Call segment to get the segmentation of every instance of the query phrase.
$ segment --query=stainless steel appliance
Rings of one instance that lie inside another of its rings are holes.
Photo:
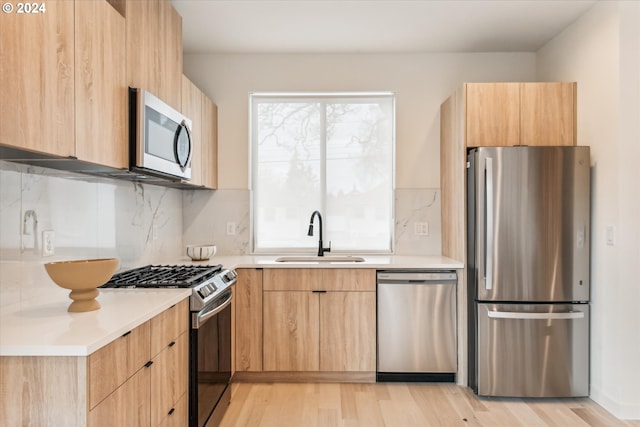
[[[130,144],[130,156],[131,170],[160,177],[184,180],[189,180],[191,175],[192,149],[190,132],[192,121],[165,103],[149,92],[141,89],[129,88],[129,100],[130,128],[129,132]]]
[[[485,396],[548,397],[587,396],[589,389],[589,294],[590,160],[588,147],[484,147],[471,150],[468,156],[467,194],[469,337],[469,385],[477,394]]]
[[[455,291],[456,279],[456,271],[420,271],[414,270],[396,271],[378,271],[377,276],[377,381],[454,381],[457,368]]]
[[[214,427],[219,424],[230,402],[231,354],[231,287],[236,281],[237,273],[233,270],[223,269],[221,265],[207,266],[184,265],[180,266],[159,266],[149,265],[114,275],[103,287],[128,288],[191,288],[190,306],[189,373],[188,399],[189,403],[189,427]]]

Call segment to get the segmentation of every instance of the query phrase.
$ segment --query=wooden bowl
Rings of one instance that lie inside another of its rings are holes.
[[[69,297],[73,301],[68,308],[68,312],[85,312],[99,309],[100,305],[95,298],[99,295],[97,287],[102,285],[109,281],[118,266],[119,260],[116,258],[107,258],[103,259],[96,259],[65,261],[46,263],[45,268],[48,274],[55,283],[62,288],[71,290]]]

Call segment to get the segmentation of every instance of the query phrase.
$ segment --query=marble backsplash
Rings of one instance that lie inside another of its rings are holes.
[[[27,299],[39,287],[50,287],[51,283],[42,265],[51,261],[92,258],[115,257],[120,259],[119,271],[151,263],[173,262],[183,254],[182,233],[183,229],[182,198],[181,190],[90,176],[0,161],[0,286],[1,306]],[[44,257],[42,251],[43,231],[54,231],[54,255]]]
[[[220,255],[242,255],[250,253],[250,190],[181,190],[79,174],[0,161],[0,306],[28,300],[33,295],[46,289],[56,288],[46,274],[43,263],[61,260],[112,257],[120,258],[119,271],[149,264],[171,263],[183,257],[185,244],[214,243]],[[439,255],[441,251],[440,214],[440,189],[397,189],[395,193],[395,219],[394,252],[398,255]],[[43,256],[43,231],[53,231],[54,256]],[[429,223],[429,234],[425,236],[414,234],[415,222]],[[227,234],[227,223],[235,223],[235,234]]]
[[[244,255],[250,253],[250,190],[218,190],[213,192],[184,191],[184,240],[186,244],[211,243],[217,245],[217,253],[221,255]],[[395,189],[395,205],[394,254],[399,255],[441,255],[441,242],[440,193],[439,189]],[[414,226],[416,222],[428,222],[428,235],[415,235]],[[235,234],[227,234],[227,223],[235,223]]]

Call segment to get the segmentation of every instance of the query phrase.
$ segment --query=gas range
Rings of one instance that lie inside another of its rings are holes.
[[[233,270],[224,269],[221,265],[149,265],[115,274],[107,283],[100,288],[191,288],[190,308],[192,312],[199,311],[223,295],[236,281],[237,273]]]

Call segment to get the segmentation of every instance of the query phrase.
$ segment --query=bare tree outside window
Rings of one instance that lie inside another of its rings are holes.
[[[311,250],[317,246],[317,236],[307,237],[306,232],[310,215],[315,210],[321,210],[324,218],[324,242],[332,241],[332,252],[390,252],[392,248],[393,204],[394,94],[382,94],[296,95],[252,94],[251,99],[251,124],[253,223],[254,252],[297,252]]]

